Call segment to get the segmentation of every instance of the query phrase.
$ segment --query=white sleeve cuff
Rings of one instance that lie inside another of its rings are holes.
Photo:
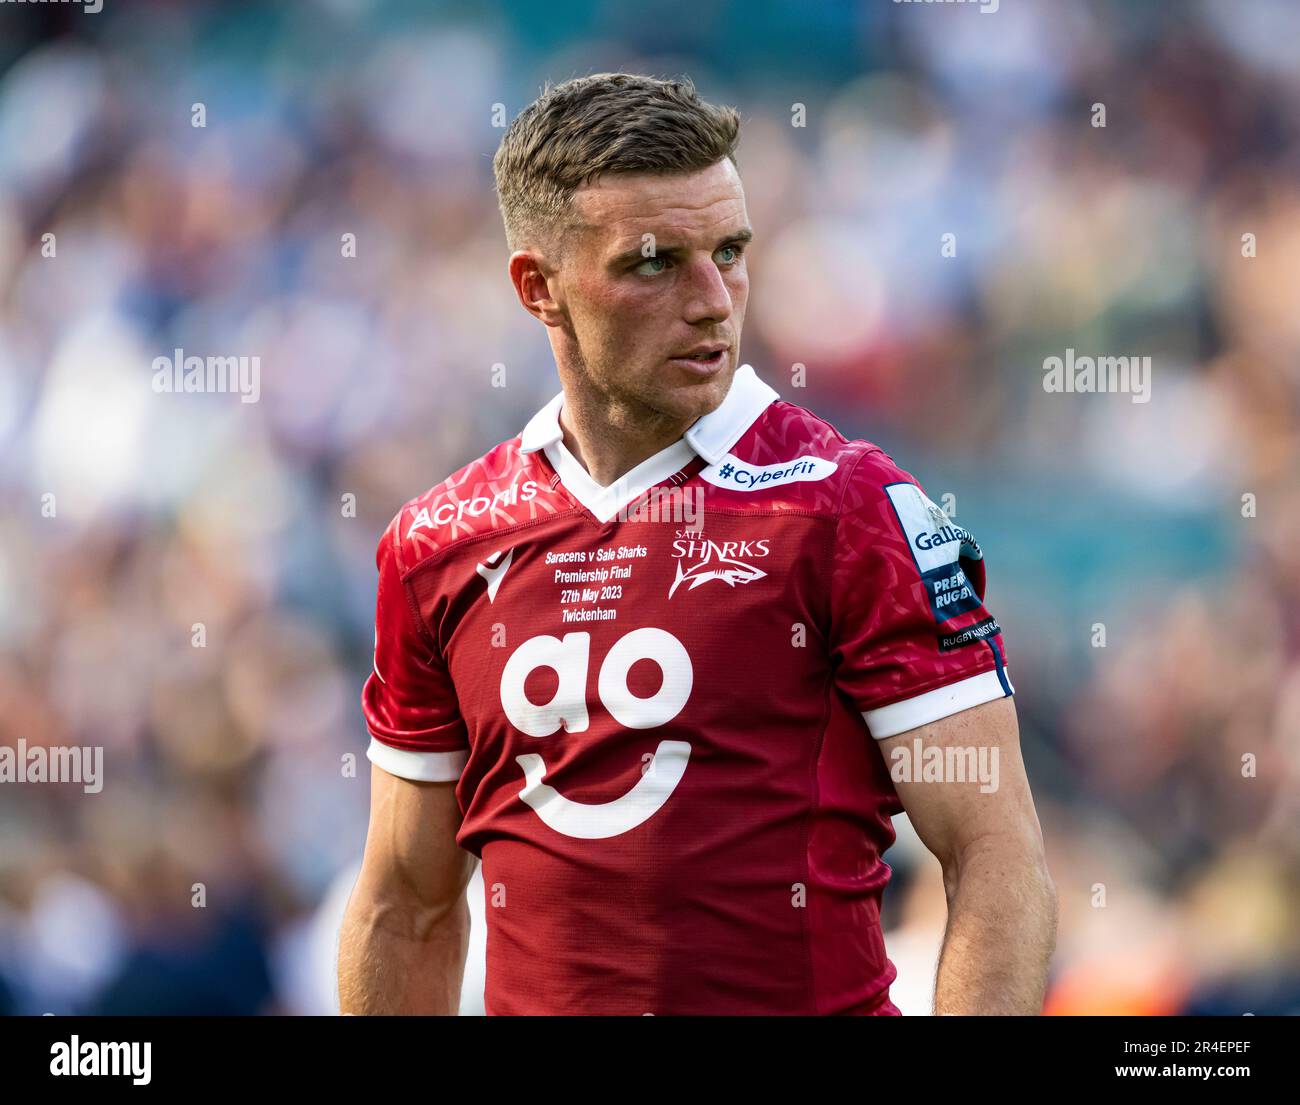
[[[451,782],[459,778],[468,758],[468,749],[445,752],[420,752],[398,749],[380,742],[372,736],[366,754],[371,763],[393,775],[415,781],[438,782]]]
[[[982,704],[1015,693],[1005,667],[980,674],[877,709],[863,712],[863,716],[874,739],[878,740],[893,736]]]

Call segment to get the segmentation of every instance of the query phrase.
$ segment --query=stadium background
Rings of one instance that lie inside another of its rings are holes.
[[[0,1008],[10,1012],[329,1012],[334,934],[365,835],[368,765],[345,778],[341,758],[365,749],[357,695],[370,666],[376,540],[398,505],[519,428],[557,388],[543,332],[513,301],[491,183],[495,104],[511,119],[547,81],[611,68],[691,76],[708,99],[736,104],[746,120],[739,157],[757,242],[743,355],[788,398],[885,447],[981,539],[990,565],[989,605],[1005,627],[1026,755],[1063,909],[1048,1012],[1300,1012],[1300,68],[1300,6],[1264,0],[1148,4],[1003,1],[996,13],[958,4],[681,2],[660,4],[119,3],[93,15],[70,5],[0,5],[0,741],[104,746],[104,791],[36,784],[0,788]],[[945,911],[936,862],[904,830],[884,916],[903,1011],[924,1013]],[[261,357],[261,399],[154,393],[150,363],[179,347],[192,354]],[[1152,398],[1044,393],[1043,359],[1066,352],[1153,357]],[[807,388],[789,386],[793,363],[807,364]],[[206,885],[207,908],[191,908],[192,884]]]

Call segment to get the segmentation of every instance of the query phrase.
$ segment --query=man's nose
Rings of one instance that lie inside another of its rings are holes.
[[[710,257],[692,263],[689,269],[686,287],[687,300],[685,308],[685,320],[692,323],[707,321],[725,321],[730,315],[733,307],[731,294],[716,263]]]

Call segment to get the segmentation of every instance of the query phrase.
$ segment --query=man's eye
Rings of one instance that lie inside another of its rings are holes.
[[[664,270],[660,269],[655,269],[647,270],[644,266],[651,265],[666,265],[666,259],[659,257],[650,257],[638,264],[633,271],[641,275],[655,275]]]
[[[730,246],[722,247],[718,252],[719,255],[730,254],[730,257],[721,257],[722,263],[727,264],[735,263],[741,255],[742,251],[740,246]]]

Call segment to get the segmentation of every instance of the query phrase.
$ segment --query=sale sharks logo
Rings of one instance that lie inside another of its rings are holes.
[[[770,553],[769,539],[716,541],[703,539],[698,532],[680,531],[679,539],[673,542],[675,561],[675,576],[668,593],[669,599],[685,582],[688,590],[693,590],[712,580],[720,580],[732,588],[741,583],[749,583],[765,577],[768,573],[748,562],[752,559],[766,557]]]

